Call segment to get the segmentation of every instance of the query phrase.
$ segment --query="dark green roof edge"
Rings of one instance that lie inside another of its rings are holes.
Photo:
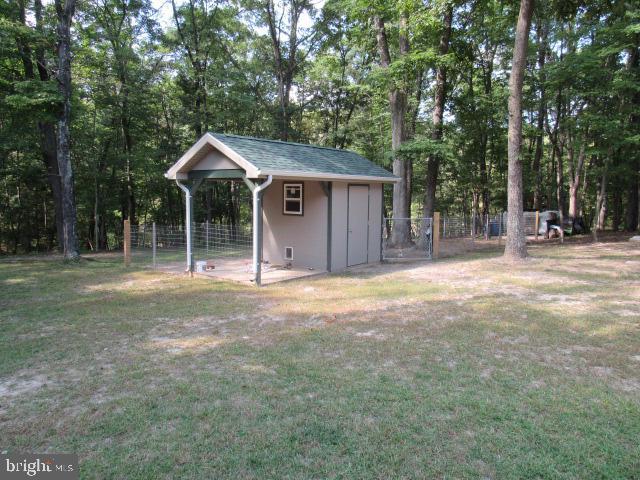
[[[285,145],[295,147],[300,147],[300,149],[311,149],[330,152],[334,155],[356,156],[362,162],[366,162],[373,171],[365,173],[361,172],[355,172],[346,175],[360,176],[364,178],[369,177],[374,177],[396,179],[397,177],[383,167],[372,162],[356,152],[346,149],[340,149],[310,144],[306,144],[294,142],[290,142],[274,139],[270,139],[215,132],[207,132],[221,142],[225,143],[225,138],[241,140],[273,145]],[[246,158],[247,161],[254,163],[251,158]],[[230,148],[234,149],[233,145],[226,145]],[[316,171],[310,171],[310,173],[321,173]],[[329,169],[325,173],[332,173]]]
[[[292,142],[275,139],[267,139],[258,137],[248,136],[243,136],[234,134],[230,134],[214,132],[207,132],[217,138],[220,136],[236,138],[250,140],[254,140],[260,142],[265,142],[298,146],[305,147],[328,150],[338,152],[347,152],[361,156],[363,158],[360,154],[352,150],[321,146],[313,144],[307,144],[296,142]]]

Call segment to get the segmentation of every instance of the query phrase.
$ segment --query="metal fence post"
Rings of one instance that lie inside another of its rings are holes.
[[[488,212],[485,216],[485,240],[488,240],[489,238],[489,216]]]
[[[156,224],[157,223],[153,222],[152,227],[152,250],[153,264],[153,268],[156,269],[157,263],[156,255],[157,253],[157,235]]]
[[[440,230],[440,212],[434,212],[432,222],[433,222],[432,231],[432,259],[436,260],[439,256]]]
[[[443,216],[443,238],[447,237],[446,236],[446,231],[447,233],[446,226],[446,216]]]
[[[502,244],[501,243],[502,231],[502,222],[503,216],[502,211],[499,215],[498,226],[498,245]]]
[[[209,252],[209,222],[208,219],[205,223],[205,239],[206,249],[207,255]]]
[[[475,241],[476,227],[476,215],[475,208],[472,213],[471,226],[471,237],[472,241]]]
[[[131,227],[129,219],[125,219],[123,227],[124,251],[124,263],[126,267],[130,266],[131,262]]]

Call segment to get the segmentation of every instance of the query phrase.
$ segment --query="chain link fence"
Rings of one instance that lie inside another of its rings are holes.
[[[432,218],[386,218],[383,220],[382,243],[382,256],[383,260],[415,259],[430,259],[432,256],[433,240],[432,235]]]
[[[132,260],[137,263],[155,268],[184,270],[186,266],[186,233],[183,226],[174,226],[150,224],[131,225],[131,246]],[[251,256],[252,250],[252,230],[251,225],[245,224],[238,225],[212,224],[204,222],[192,225],[192,249],[194,262],[210,260],[214,258],[247,258]]]

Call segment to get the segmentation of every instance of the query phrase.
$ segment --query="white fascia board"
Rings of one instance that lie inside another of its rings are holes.
[[[303,173],[291,171],[279,171],[275,170],[271,171],[261,171],[258,172],[260,176],[272,175],[274,178],[283,179],[306,179],[323,181],[324,180],[347,181],[354,181],[378,183],[397,183],[401,179],[398,177],[385,177],[371,176],[319,173]]]
[[[188,173],[179,171],[186,164],[203,148],[207,145],[210,145],[225,155],[240,166],[246,173],[249,178],[257,178],[260,174],[258,169],[240,155],[210,134],[206,133],[166,172],[164,176],[169,179],[188,179]]]
[[[183,154],[177,162],[175,162],[165,174],[165,177],[169,179],[174,179],[178,178],[176,175],[182,167],[202,149],[205,145],[209,143],[206,135],[204,135],[190,148]]]

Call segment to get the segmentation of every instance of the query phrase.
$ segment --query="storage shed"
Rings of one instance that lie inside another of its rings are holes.
[[[347,267],[381,261],[381,236],[383,213],[383,184],[398,181],[396,176],[352,151],[302,144],[215,133],[207,133],[184,154],[165,174],[168,179],[175,180],[186,196],[187,268],[193,272],[194,263],[191,251],[192,196],[203,181],[243,180],[252,192],[253,206],[252,226],[253,230],[252,262],[256,285],[261,283],[261,264],[285,264],[317,271],[337,271]]]

